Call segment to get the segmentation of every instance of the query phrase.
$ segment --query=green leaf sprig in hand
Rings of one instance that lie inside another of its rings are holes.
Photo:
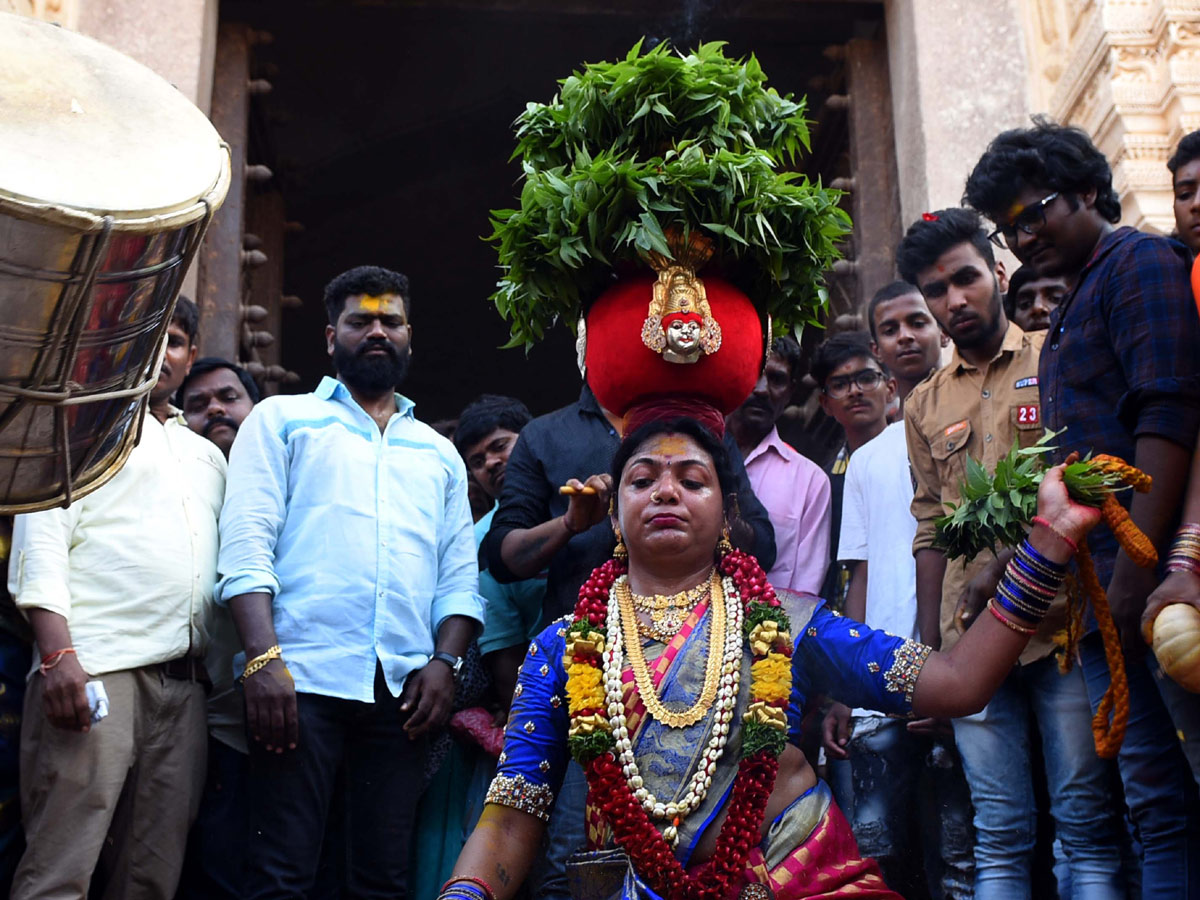
[[[1021,449],[1016,442],[999,462],[991,476],[977,460],[967,456],[967,479],[960,483],[960,503],[950,505],[951,513],[936,520],[935,548],[944,550],[949,560],[962,558],[969,562],[985,550],[994,553],[998,547],[1014,547],[1024,539],[1036,514],[1038,489],[1045,471],[1047,454],[1057,448],[1048,443],[1058,433],[1047,431],[1034,445]],[[1072,463],[1064,469],[1063,480],[1072,499],[1089,506],[1100,507],[1108,494],[1125,487],[1119,475],[1094,465],[1090,456]]]

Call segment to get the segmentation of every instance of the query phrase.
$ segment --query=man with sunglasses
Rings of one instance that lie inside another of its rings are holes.
[[[1036,367],[1046,332],[1026,333],[1007,320],[1003,305],[1004,274],[976,212],[959,208],[926,213],[909,228],[896,253],[900,276],[919,287],[932,313],[956,346],[949,363],[913,389],[905,403],[906,438],[916,486],[911,508],[918,525],[912,547],[916,563],[918,623],[922,641],[944,650],[956,642],[978,610],[972,581],[996,563],[988,551],[971,560],[947,562],[944,552],[933,547],[936,520],[958,502],[969,456],[991,471],[1015,442],[1028,447],[1043,434]],[[1070,868],[1074,896],[1091,900],[1116,900],[1121,897],[1119,833],[1107,787],[1109,774],[1091,746],[1091,712],[1084,680],[1077,667],[1065,675],[1059,672],[1053,636],[1066,624],[1066,598],[1060,595],[1005,682],[982,713],[952,722],[975,810],[975,897],[979,900],[1030,896],[1035,827],[1030,720],[1036,721],[1046,767],[1051,813]]]
[[[1188,281],[1188,252],[1175,241],[1114,226],[1122,212],[1106,159],[1081,130],[1036,118],[1032,127],[1004,132],[994,139],[967,180],[965,201],[997,223],[995,236],[1041,276],[1062,276],[1071,288],[1052,317],[1038,368],[1045,426],[1063,432],[1055,441],[1059,458],[1070,450],[1105,452],[1131,461],[1154,478],[1154,489],[1145,494],[1117,495],[1163,556],[1175,526],[1200,416],[1200,323]],[[1110,529],[1100,528],[1089,539],[1092,557],[1122,636],[1132,713],[1118,759],[1130,812],[1142,844],[1142,877],[1145,896],[1196,896],[1200,890],[1200,801],[1159,687],[1160,673],[1138,634],[1139,619],[1156,581],[1154,569],[1139,569],[1118,546]],[[1111,682],[1100,634],[1091,622],[1078,648],[1091,702],[1095,708]]]

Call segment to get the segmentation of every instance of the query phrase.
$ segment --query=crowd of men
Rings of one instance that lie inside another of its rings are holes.
[[[518,399],[485,394],[437,429],[421,422],[401,388],[410,363],[412,293],[404,275],[372,266],[341,273],[325,290],[327,349],[336,371],[310,393],[261,399],[254,379],[231,361],[197,357],[197,307],[180,297],[139,445],[112,481],[67,508],[19,516],[1,531],[11,602],[0,608],[0,882],[16,898],[434,898],[479,814],[530,635],[572,608],[580,584],[614,549],[605,506],[567,501],[558,489],[606,480],[622,424],[583,383],[578,402],[535,419]],[[935,543],[935,520],[957,500],[969,456],[991,469],[1016,443],[1025,448],[1053,428],[1058,460],[1070,449],[1120,455],[1153,476],[1158,489],[1132,499],[1131,517],[1163,552],[1180,521],[1200,521],[1200,475],[1189,478],[1200,420],[1200,319],[1188,272],[1200,245],[1200,132],[1186,136],[1169,164],[1176,190],[1177,241],[1115,226],[1121,211],[1107,162],[1082,132],[1042,121],[997,136],[969,175],[963,206],[923,213],[896,248],[900,280],[878,287],[865,312],[866,330],[838,329],[807,355],[791,337],[775,337],[754,391],[727,422],[740,493],[731,538],[758,557],[774,585],[818,596],[871,626],[947,648],[981,611],[1007,553],[951,563]],[[907,898],[1100,898],[1200,896],[1200,700],[1162,676],[1138,632],[1142,610],[1173,598],[1200,606],[1200,578],[1137,569],[1102,529],[1090,549],[1124,640],[1131,704],[1127,733],[1115,765],[1096,756],[1090,721],[1110,681],[1101,637],[1089,619],[1074,657],[1064,654],[1065,596],[1034,635],[1016,668],[983,713],[951,722],[896,720],[830,700],[806,747],[832,784],[864,854],[879,858],[887,883]],[[561,791],[527,896],[566,899],[565,858],[584,842],[585,779],[573,764]],[[780,436],[806,376],[839,437],[824,468]],[[1022,265],[1009,276],[993,249],[1007,247]]]

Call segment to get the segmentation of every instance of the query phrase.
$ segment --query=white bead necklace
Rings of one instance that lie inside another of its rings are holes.
[[[742,653],[742,624],[744,611],[732,578],[725,576],[721,581],[727,620],[720,685],[714,705],[715,717],[711,736],[691,778],[687,790],[679,802],[663,803],[646,788],[639,772],[628,731],[621,676],[624,665],[621,618],[616,598],[617,581],[610,590],[607,620],[607,649],[603,656],[607,709],[617,752],[617,759],[635,797],[652,819],[671,822],[663,831],[663,837],[673,847],[677,839],[677,823],[702,804],[711,785],[713,774],[727,742],[740,684]]]

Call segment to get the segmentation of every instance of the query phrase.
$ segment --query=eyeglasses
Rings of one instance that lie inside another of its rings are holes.
[[[830,378],[822,390],[828,396],[833,399],[841,399],[849,393],[852,385],[857,385],[861,392],[867,392],[875,389],[885,378],[884,374],[877,369],[864,369],[851,375]]]
[[[1009,249],[1016,249],[1018,231],[1033,236],[1045,225],[1045,208],[1059,196],[1060,192],[1055,191],[1041,200],[1025,208],[1008,224],[1002,224],[989,235],[989,239],[998,247]]]

